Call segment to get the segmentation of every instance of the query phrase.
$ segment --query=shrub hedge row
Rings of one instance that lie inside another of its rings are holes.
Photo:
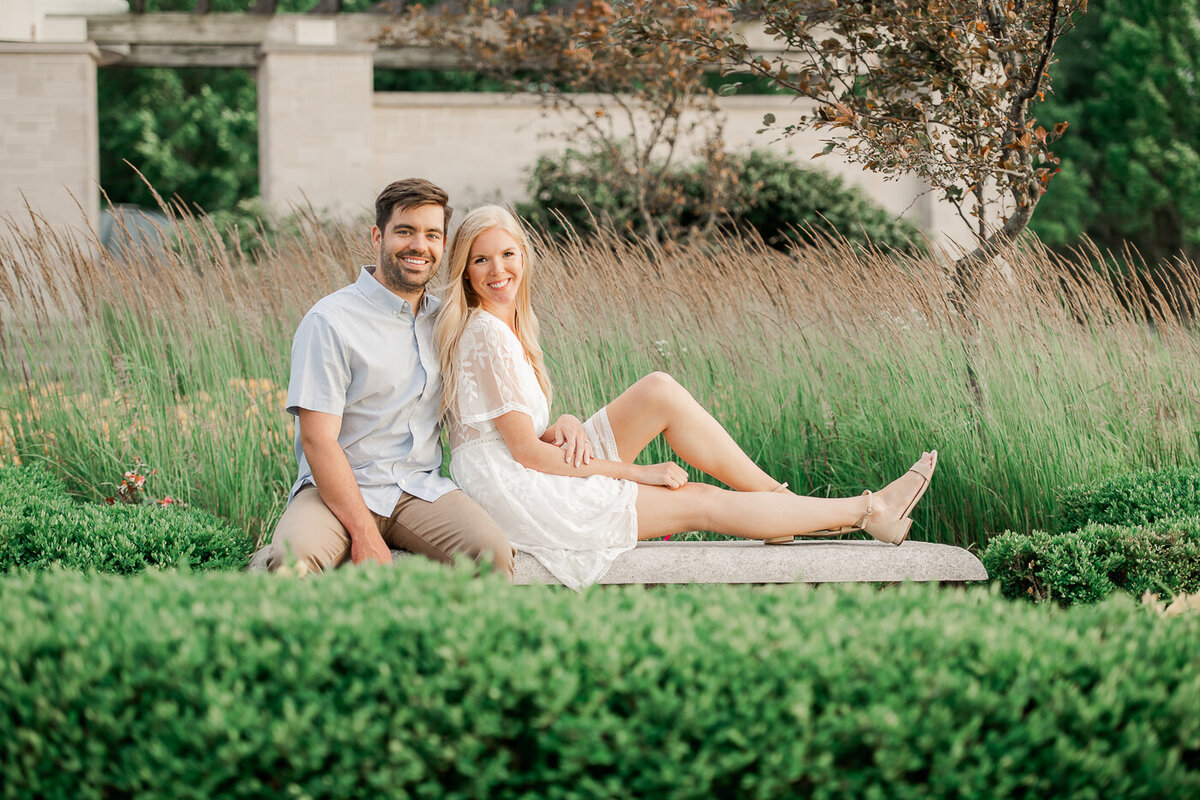
[[[864,586],[591,590],[578,595],[542,587],[511,587],[413,558],[394,568],[347,569],[305,582],[264,574],[154,572],[122,578],[54,572],[0,580],[6,632],[0,643],[0,797],[341,798],[812,797],[816,798],[1067,797],[1192,798],[1200,795],[1200,675],[1195,668],[1200,615],[1162,619],[1124,596],[1072,609],[1009,603],[993,591],[952,591],[914,584],[882,592]]]
[[[787,158],[762,149],[728,155],[729,175],[713,170],[708,162],[676,168],[663,175],[651,211],[656,223],[670,236],[684,237],[693,226],[702,226],[717,194],[724,212],[719,222],[722,230],[740,235],[754,230],[769,245],[783,249],[797,243],[812,243],[821,237],[843,237],[851,243],[909,252],[919,247],[921,233],[914,225],[876,204],[860,190],[819,169],[808,169]],[[517,205],[518,212],[540,229],[554,236],[595,231],[597,221],[623,233],[644,236],[649,233],[638,215],[634,188],[610,153],[572,151],[540,157],[530,174],[526,188],[531,200]]]
[[[1096,602],[1120,589],[1138,595],[1147,591],[1168,596],[1200,590],[1200,468],[1174,468],[1120,474],[1098,482],[1069,486],[1060,493],[1053,527],[1056,531],[1010,532],[991,538],[981,558],[990,576],[1008,597],[1055,601],[1063,605]]]
[[[185,563],[198,570],[242,569],[247,563],[253,545],[244,533],[207,512],[191,508],[94,504],[78,503],[68,496],[62,482],[44,468],[24,465],[0,467],[0,572],[18,569],[42,571],[53,566],[128,575],[153,567],[174,567]]]
[[[992,539],[982,557],[985,568],[1007,597],[1055,601],[1063,605],[1097,602],[1117,590],[1123,590],[1139,596],[1146,591],[1165,596],[1200,591],[1200,516],[1155,522],[1147,526],[1125,526],[1090,523],[1078,530],[1055,534],[1039,530],[1028,534],[1007,532]]]
[[[1102,481],[1071,486],[1062,491],[1058,499],[1055,527],[1058,531],[1078,530],[1090,522],[1120,525],[1143,525],[1182,516],[1200,516],[1200,468],[1172,468],[1160,470],[1123,473]]]

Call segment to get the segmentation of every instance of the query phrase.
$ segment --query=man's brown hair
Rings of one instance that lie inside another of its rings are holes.
[[[376,225],[381,231],[385,229],[395,210],[403,210],[424,205],[438,205],[443,208],[445,225],[447,230],[453,210],[448,204],[448,195],[444,190],[427,180],[418,178],[411,178],[393,182],[383,189],[376,199]]]

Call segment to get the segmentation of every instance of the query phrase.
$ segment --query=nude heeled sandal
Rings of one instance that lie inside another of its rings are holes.
[[[912,523],[911,518],[904,517],[888,522],[871,522],[870,517],[874,514],[873,493],[868,490],[863,493],[867,498],[867,509],[855,525],[814,532],[805,537],[832,535],[861,531],[865,531],[875,540],[899,546],[905,539]],[[781,544],[795,541],[795,535],[764,540],[764,544]]]
[[[906,538],[912,524],[912,519],[906,515],[889,522],[872,522],[870,518],[874,512],[873,503],[873,495],[869,490],[864,492],[867,498],[867,508],[864,514],[857,524],[859,528],[869,534],[875,540],[899,546]],[[910,511],[915,501],[908,506]]]
[[[932,457],[929,467],[925,468],[919,461],[911,467],[909,471],[920,475],[924,480],[923,484],[918,490],[901,515],[902,519],[910,516],[916,504],[922,497],[929,485],[933,472],[936,467],[938,458],[937,450],[933,450],[929,452]]]
[[[906,538],[912,523],[910,516],[915,506],[927,489],[937,462],[938,452],[934,450],[929,452],[932,457],[930,465],[926,467],[919,461],[908,470],[917,474],[923,478],[923,482],[897,520],[884,523],[871,523],[870,518],[873,513],[873,494],[868,490],[863,493],[867,498],[867,510],[855,525],[841,527],[837,529],[817,531],[807,535],[814,536],[838,535],[863,530],[876,540],[897,545],[901,545]],[[763,540],[765,544],[782,544],[794,541],[796,536],[786,536]],[[777,487],[772,492],[780,492],[787,488],[786,482]]]
[[[933,472],[936,467],[938,455],[936,449],[929,452],[932,457],[928,468],[919,461],[910,468],[909,472],[914,472],[922,478],[923,482],[897,520],[881,523],[873,523],[869,520],[873,512],[873,494],[869,491],[863,492],[867,497],[867,510],[857,524],[876,540],[897,545],[901,545],[907,536],[912,523],[910,515],[918,502],[928,488]]]

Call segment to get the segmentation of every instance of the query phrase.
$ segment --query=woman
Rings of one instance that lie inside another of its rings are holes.
[[[527,236],[511,213],[496,205],[473,210],[461,224],[448,250],[449,282],[435,330],[444,381],[444,408],[449,428],[452,478],[502,526],[515,548],[533,555],[567,586],[578,589],[600,579],[617,556],[640,541],[698,528],[768,542],[792,541],[792,537],[864,530],[879,541],[901,544],[911,524],[910,513],[926,489],[936,463],[936,451],[924,454],[908,473],[877,492],[849,498],[815,498],[794,495],[755,465],[711,415],[668,375],[658,372],[643,378],[584,423],[566,414],[549,426],[551,388],[538,339],[538,324],[532,311],[530,281],[534,266]],[[643,466],[632,462],[660,432],[682,460],[729,486],[732,490],[688,482],[686,471],[673,461]]]

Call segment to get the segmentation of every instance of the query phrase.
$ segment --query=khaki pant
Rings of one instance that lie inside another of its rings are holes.
[[[513,551],[507,537],[481,507],[460,490],[454,490],[431,502],[403,493],[389,518],[373,514],[382,538],[391,548],[411,551],[448,564],[457,553],[465,554],[478,561],[489,555],[495,566],[511,579],[513,575]],[[274,532],[268,568],[274,570],[286,564],[299,562],[312,572],[319,572],[342,565],[350,560],[350,537],[342,524],[322,500],[315,486],[309,485],[302,489],[288,505]]]

